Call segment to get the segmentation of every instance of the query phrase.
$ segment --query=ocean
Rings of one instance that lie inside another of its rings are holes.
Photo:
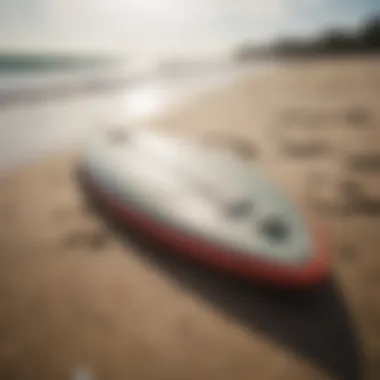
[[[248,72],[259,74],[268,69],[270,64],[235,65],[230,62],[220,62],[211,64],[196,65],[182,69],[169,70],[153,63],[141,65],[122,64],[106,68],[82,68],[75,70],[19,70],[15,72],[0,69],[0,174],[4,174],[13,168],[40,157],[81,144],[94,129],[103,127],[110,123],[126,122],[162,111],[174,103],[183,102],[203,91],[218,86],[226,86]]]

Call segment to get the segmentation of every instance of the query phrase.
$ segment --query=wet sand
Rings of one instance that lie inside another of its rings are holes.
[[[13,172],[0,182],[0,292],[2,301],[0,311],[0,377],[6,379],[61,379],[76,365],[92,365],[98,379],[293,379],[329,379],[323,369],[303,356],[235,319],[178,282],[139,253],[139,247],[132,241],[124,240],[89,209],[79,191],[72,170],[77,152],[67,152],[43,159]],[[259,166],[282,187],[307,215],[323,224],[331,237],[334,275],[342,290],[351,316],[357,325],[365,357],[366,371],[371,380],[380,377],[380,262],[378,256],[380,206],[376,206],[380,180],[379,148],[380,142],[380,69],[379,60],[352,59],[303,63],[288,63],[262,77],[250,76],[225,90],[211,91],[188,104],[169,111],[154,119],[157,127],[196,139],[205,144],[222,144]]]

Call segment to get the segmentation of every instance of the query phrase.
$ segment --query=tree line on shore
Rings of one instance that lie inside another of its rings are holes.
[[[338,28],[331,29],[316,37],[307,39],[299,38],[282,38],[267,46],[258,46],[250,43],[241,45],[234,51],[233,56],[237,61],[274,57],[295,57],[300,58],[305,57],[315,57],[329,55],[368,54],[376,54],[380,53],[380,14],[367,19],[357,30]]]

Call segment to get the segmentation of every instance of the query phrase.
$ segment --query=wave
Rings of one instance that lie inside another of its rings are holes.
[[[39,72],[66,70],[74,69],[93,68],[108,66],[113,64],[115,60],[113,57],[88,55],[69,55],[47,54],[8,53],[0,53],[0,73]]]

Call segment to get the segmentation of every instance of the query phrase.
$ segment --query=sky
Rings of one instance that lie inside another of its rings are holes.
[[[264,42],[283,35],[312,35],[324,29],[336,26],[356,26],[364,18],[380,12],[380,0],[0,0],[0,49],[27,50],[57,50],[116,51],[151,54],[178,54],[190,52],[223,52],[239,43],[248,41]]]

